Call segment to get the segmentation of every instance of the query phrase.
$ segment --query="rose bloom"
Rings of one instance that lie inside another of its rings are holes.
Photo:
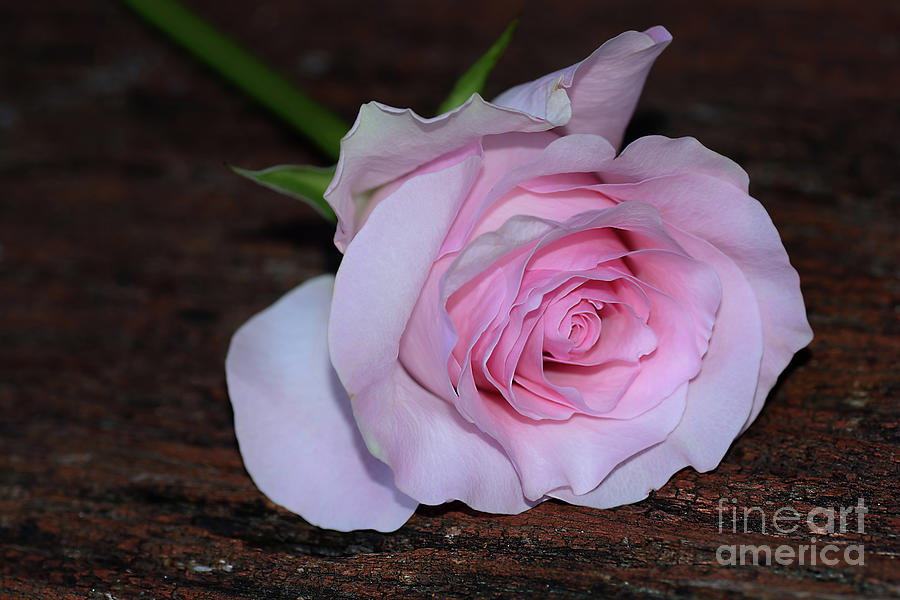
[[[352,129],[341,142],[341,158],[326,197],[339,219],[334,243],[345,255],[337,274],[311,279],[247,322],[235,335],[225,364],[237,436],[248,472],[266,496],[316,525],[338,530],[399,528],[420,503],[435,505],[456,499],[488,513],[518,513],[550,498],[599,509],[641,500],[686,465],[703,472],[715,468],[734,439],[755,419],[780,372],[811,337],[797,277],[766,210],[748,194],[748,176],[738,165],[689,138],[643,137],[616,153],[651,64],[672,38],[663,27],[614,37],[579,64],[506,91],[490,103],[475,94],[461,107],[432,119],[376,103],[364,104]]]

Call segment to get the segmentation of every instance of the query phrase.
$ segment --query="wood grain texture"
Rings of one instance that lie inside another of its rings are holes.
[[[652,73],[631,132],[691,135],[745,165],[754,192],[771,213],[800,275],[816,340],[792,363],[759,419],[711,474],[685,470],[644,502],[601,512],[549,502],[517,517],[482,516],[459,504],[423,508],[396,534],[324,532],[266,501],[249,480],[236,447],[222,365],[230,335],[242,322],[300,282],[338,264],[328,228],[308,209],[235,177],[222,164],[259,168],[275,163],[317,161],[307,146],[133,17],[116,2],[5,2],[0,9],[0,565],[0,597],[81,599],[382,598],[801,598],[900,597],[900,456],[898,452],[898,210],[900,149],[900,6],[896,2],[738,1],[701,10],[691,2],[492,3],[442,0],[426,4],[192,0],[189,4],[349,119],[370,98],[428,113],[439,103],[453,79],[487,47],[511,17],[520,13],[520,30],[491,81],[492,92],[578,60],[619,31],[664,23],[676,37]],[[865,531],[821,536],[818,544],[865,544],[865,565],[719,566],[715,554],[721,544],[809,544],[808,528],[791,535],[718,531],[718,499],[731,498],[738,507],[841,507],[866,501]]]

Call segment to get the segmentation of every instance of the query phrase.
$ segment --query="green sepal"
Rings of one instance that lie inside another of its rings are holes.
[[[481,92],[489,74],[500,58],[512,39],[517,25],[517,20],[513,20],[506,28],[499,38],[484,55],[479,58],[457,81],[449,96],[442,102],[438,109],[438,114],[443,114],[461,105],[474,94]]]
[[[333,210],[324,199],[324,193],[335,173],[335,167],[319,167],[300,165],[281,165],[255,171],[233,166],[230,167],[234,172],[270,189],[297,199],[304,201],[332,223],[336,223],[337,219]]]

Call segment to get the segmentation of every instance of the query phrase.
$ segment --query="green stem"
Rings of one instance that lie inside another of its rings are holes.
[[[291,85],[288,81],[255,58],[175,0],[122,0],[142,18],[156,26],[195,56],[286,122],[316,145],[335,161],[339,156],[339,142],[349,128],[341,119]]]

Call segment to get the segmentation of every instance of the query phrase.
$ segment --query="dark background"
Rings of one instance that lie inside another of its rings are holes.
[[[310,209],[231,175],[224,162],[258,169],[271,164],[325,162],[300,139],[114,2],[0,2],[0,598],[12,598],[486,598],[736,597],[773,598],[900,597],[900,455],[898,451],[898,165],[900,161],[900,4],[894,1],[584,2],[511,4],[478,2],[188,1],[189,5],[351,122],[360,103],[371,99],[431,114],[461,72],[488,47],[511,18],[520,14],[520,31],[491,79],[487,95],[579,60],[620,31],[664,24],[676,37],[652,71],[631,133],[694,135],[708,146],[739,161],[751,174],[751,191],[771,213],[801,278],[815,340],[794,362],[754,426],[733,447],[715,473],[679,472],[668,485],[641,503],[603,512],[550,502],[516,517],[478,515],[460,504],[423,508],[396,534],[323,532],[268,502],[251,484],[236,448],[222,365],[230,336],[241,323],[306,278],[336,266],[329,228]],[[819,544],[865,544],[865,566],[718,566],[714,555],[720,544],[808,544],[806,528],[793,535],[717,532],[716,501],[733,497],[739,506],[809,508],[854,505],[861,496],[870,508],[865,531],[823,536]]]

